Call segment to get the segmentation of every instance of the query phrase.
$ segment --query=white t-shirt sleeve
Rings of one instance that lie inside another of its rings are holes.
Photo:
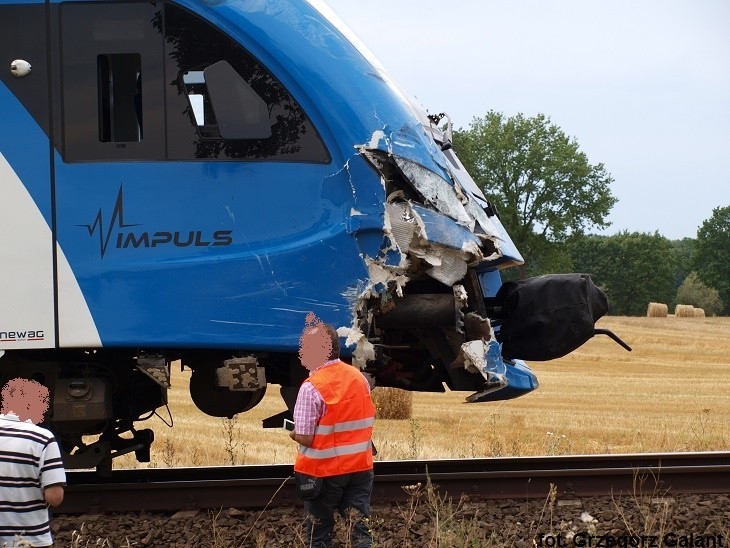
[[[44,489],[50,486],[61,484],[66,485],[66,476],[58,445],[54,438],[45,447],[41,454],[39,465],[40,471],[40,479],[41,487]]]

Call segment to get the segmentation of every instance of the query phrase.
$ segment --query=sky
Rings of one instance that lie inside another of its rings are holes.
[[[389,74],[432,113],[448,112],[456,129],[466,129],[472,120],[494,110],[512,116],[520,112],[529,117],[543,112],[569,136],[575,138],[591,164],[602,163],[614,179],[611,192],[619,199],[607,219],[612,223],[608,229],[589,232],[611,235],[624,230],[660,234],[672,240],[696,236],[697,228],[712,215],[713,208],[730,206],[730,0],[451,0],[326,0],[331,7],[378,58]]]

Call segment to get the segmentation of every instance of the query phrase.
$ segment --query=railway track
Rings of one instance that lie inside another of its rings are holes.
[[[376,475],[372,500],[373,506],[408,500],[409,495],[402,487],[430,481],[439,486],[439,491],[457,499],[464,495],[473,500],[496,499],[543,499],[554,485],[560,498],[601,496],[636,492],[637,488],[660,495],[715,493],[730,493],[730,452],[495,458],[424,461],[382,461],[375,464]],[[69,471],[65,501],[55,514],[143,511],[155,512],[230,507],[249,509],[294,506],[299,503],[294,490],[291,465],[269,465],[265,466],[245,466],[115,470],[110,478],[102,478],[92,472]]]

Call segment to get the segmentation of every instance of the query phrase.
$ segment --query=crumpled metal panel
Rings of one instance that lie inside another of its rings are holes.
[[[431,277],[439,281],[445,285],[451,286],[460,280],[466,275],[467,269],[467,263],[464,259],[464,253],[455,250],[433,246],[431,255],[426,258],[434,262],[427,272]]]
[[[475,221],[467,212],[463,204],[458,198],[453,186],[448,183],[444,178],[418,164],[394,155],[394,160],[401,171],[412,184],[423,196],[425,200],[438,210],[449,216],[459,224],[473,231],[475,226]]]
[[[400,249],[402,253],[408,253],[412,242],[416,234],[418,226],[416,219],[407,203],[400,202],[386,204],[387,216],[390,223],[390,230],[395,242]]]
[[[464,227],[456,224],[444,215],[417,204],[411,204],[410,206],[413,213],[421,220],[424,232],[424,236],[428,241],[442,246],[472,254],[474,259],[481,258],[482,253],[479,249],[482,244],[479,238],[475,234]]]

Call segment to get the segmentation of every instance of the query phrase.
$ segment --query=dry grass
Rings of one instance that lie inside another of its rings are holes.
[[[468,458],[492,456],[719,450],[730,450],[730,398],[727,391],[730,379],[730,318],[633,318],[611,317],[600,320],[599,326],[613,330],[635,349],[630,354],[604,336],[594,338],[573,354],[555,361],[530,364],[542,385],[535,392],[514,400],[481,404],[464,404],[465,393],[414,394],[413,417],[409,421],[377,419],[374,438],[381,460],[412,458]],[[293,463],[295,447],[284,430],[262,430],[260,420],[285,409],[275,386],[271,386],[261,404],[232,423],[204,415],[191,402],[187,391],[189,372],[181,373],[174,370],[169,401],[176,425],[170,430],[156,417],[139,427],[153,427],[157,437],[152,452],[153,466],[231,464],[225,441],[230,430],[237,444],[235,451],[237,464]],[[132,456],[124,456],[114,466],[137,466]]]
[[[413,392],[387,387],[376,387],[372,393],[372,399],[377,411],[377,419],[383,419],[403,420],[412,418],[413,402]]]
[[[647,317],[668,317],[668,304],[651,302],[648,305],[647,313]]]
[[[706,317],[706,314],[704,309],[695,307],[693,310],[694,316],[697,317],[702,317],[702,318]]]

